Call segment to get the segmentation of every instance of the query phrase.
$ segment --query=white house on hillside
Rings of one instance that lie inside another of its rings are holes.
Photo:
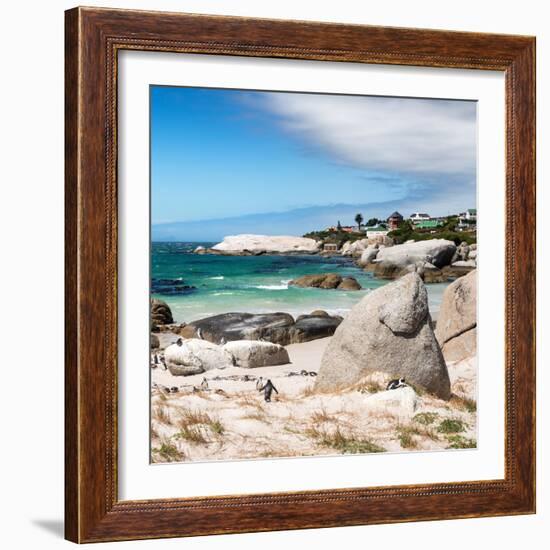
[[[367,238],[386,236],[389,232],[389,229],[383,226],[376,226],[366,227],[366,234]]]
[[[413,223],[416,222],[424,221],[428,221],[432,218],[427,214],[425,213],[416,212],[410,215],[410,219]]]

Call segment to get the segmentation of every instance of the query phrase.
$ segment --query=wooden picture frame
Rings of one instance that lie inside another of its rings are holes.
[[[534,37],[427,30],[87,8],[76,8],[66,12],[66,171],[66,386],[65,393],[66,481],[65,506],[66,538],[75,542],[92,542],[429,520],[535,513],[535,41]],[[506,212],[508,232],[506,243],[506,374],[505,478],[470,482],[364,488],[120,502],[117,491],[117,53],[125,49],[189,53],[473,69],[504,72],[506,90]]]

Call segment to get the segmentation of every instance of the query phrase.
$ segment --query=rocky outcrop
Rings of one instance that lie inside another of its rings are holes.
[[[354,277],[343,277],[340,275],[333,273],[324,274],[305,275],[289,282],[289,286],[306,287],[326,289],[351,290],[361,290],[361,286]]]
[[[282,345],[262,341],[239,340],[226,343],[222,348],[231,354],[235,365],[244,368],[255,368],[259,367],[281,365],[291,363],[287,351]]]
[[[233,359],[230,353],[225,350],[220,346],[200,339],[190,339],[188,340],[180,341],[167,347],[164,353],[164,357],[169,371],[176,376],[183,376],[197,374],[214,369],[221,369],[233,366]]]
[[[451,267],[456,268],[468,268],[475,269],[476,267],[476,261],[474,260],[466,260],[462,261],[457,261],[451,264]]]
[[[350,241],[345,242],[341,250],[341,254],[344,256],[359,257],[362,253],[367,247],[369,243],[367,238],[358,240],[352,242]]]
[[[152,330],[157,331],[159,326],[174,323],[172,313],[168,305],[164,301],[157,299],[151,299],[151,326]]]
[[[459,246],[457,247],[452,259],[451,262],[452,263],[459,261],[464,261],[468,259],[469,254],[470,250],[470,247],[465,241],[461,242]]]
[[[477,346],[477,271],[473,271],[458,279],[447,287],[444,293],[439,313],[435,334],[447,361],[457,361],[476,354]]]
[[[380,245],[376,244],[372,245],[369,245],[362,253],[360,257],[357,261],[357,264],[361,267],[366,267],[375,260],[377,256],[379,251]]]
[[[253,314],[236,312],[222,314],[195,321],[187,325],[180,333],[187,338],[200,337],[216,344],[239,340],[262,340],[282,345],[305,342],[332,335],[342,320],[342,317],[335,317],[319,315],[312,315],[302,316],[295,322],[293,317],[286,313]]]
[[[159,295],[167,296],[184,295],[189,294],[197,290],[195,286],[185,284],[185,282],[180,278],[173,279],[165,278],[160,279],[152,278],[151,281],[151,293]]]
[[[428,301],[425,285],[418,274],[410,273],[397,281],[372,291],[354,306],[346,318],[338,327],[323,356],[315,387],[319,391],[334,391],[352,385],[373,372],[384,372],[395,378],[404,377],[408,381],[443,399],[450,399],[450,380],[445,362],[432,328],[432,322],[428,309]]]
[[[438,269],[448,265],[451,261],[456,250],[456,246],[453,242],[442,239],[432,239],[428,240],[402,244],[384,248],[379,251],[374,262],[374,275],[380,278],[392,279],[397,278],[407,273],[407,269],[411,266],[421,266],[427,263]]]
[[[392,238],[387,236],[388,235],[376,235],[378,236],[374,236],[368,237],[367,242],[368,240],[368,245],[377,245],[386,247],[390,247],[394,245],[394,242]]]
[[[222,242],[213,246],[208,252],[213,253],[229,255],[249,255],[272,254],[317,254],[320,250],[320,243],[313,239],[301,237],[287,236],[268,236],[262,235],[242,234],[244,235],[229,236],[225,237]]]

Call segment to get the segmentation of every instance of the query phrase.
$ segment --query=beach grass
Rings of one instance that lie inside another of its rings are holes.
[[[153,408],[152,414],[152,418],[158,422],[162,424],[168,425],[172,425],[173,422],[170,414],[166,406],[159,405]]]
[[[469,449],[477,447],[477,443],[475,439],[467,438],[460,435],[450,435],[446,437],[446,438],[449,443],[448,449]]]
[[[322,446],[331,448],[336,450],[343,454],[360,454],[384,452],[387,450],[367,439],[357,437],[352,434],[344,434],[339,427],[332,431],[320,430],[315,427],[310,427],[305,432],[307,436],[315,440]]]
[[[421,412],[423,413],[418,413],[413,417],[413,421],[414,421],[427,426],[432,424],[436,421],[439,416],[439,414],[435,412]]]

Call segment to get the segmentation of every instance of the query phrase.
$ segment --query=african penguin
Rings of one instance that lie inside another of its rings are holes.
[[[394,390],[399,388],[406,387],[407,385],[404,378],[398,378],[400,379],[395,379],[390,381],[387,386],[386,390]]]

